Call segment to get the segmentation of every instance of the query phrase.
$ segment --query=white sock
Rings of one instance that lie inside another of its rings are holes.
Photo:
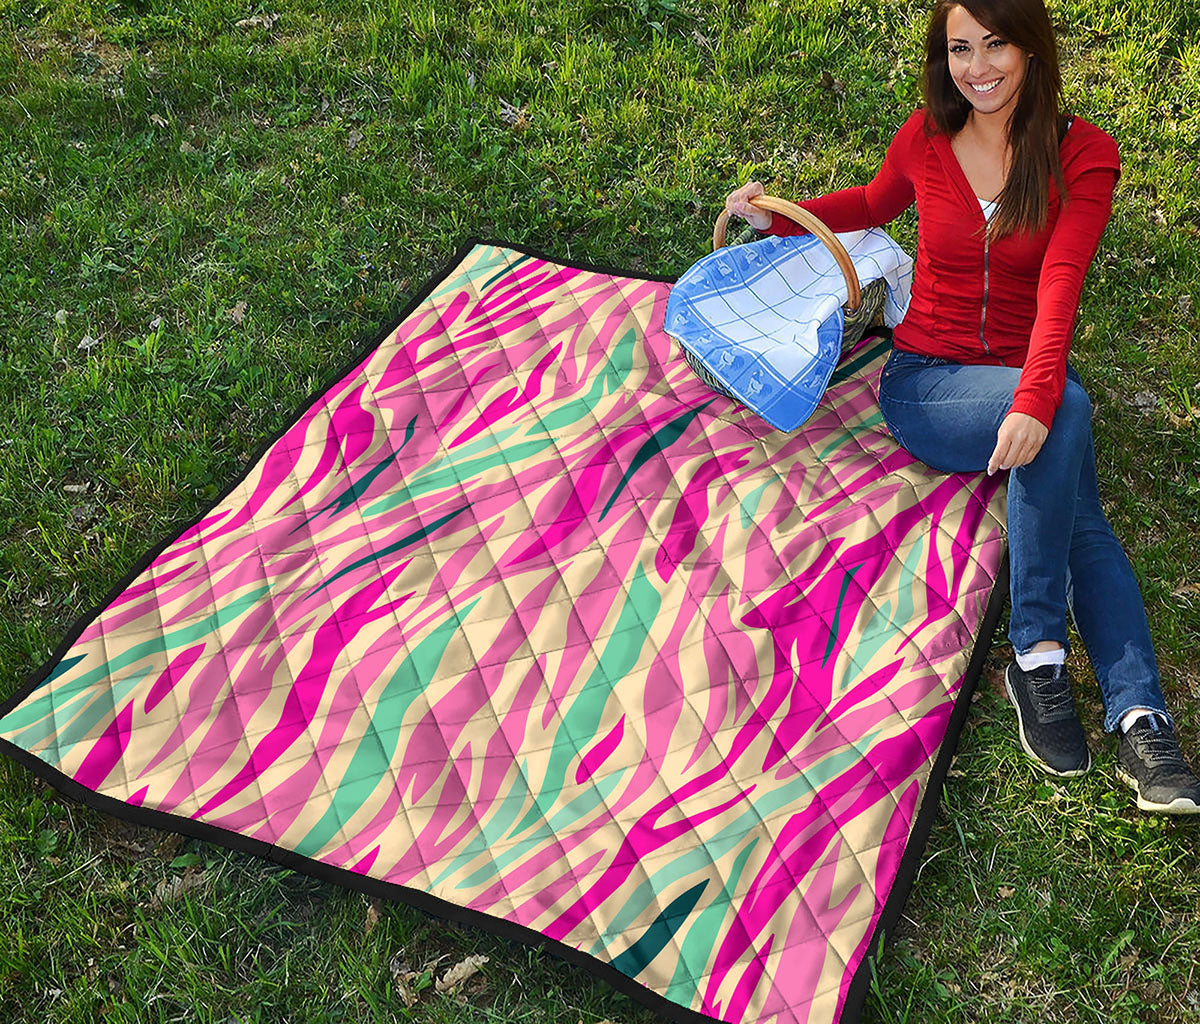
[[[1156,713],[1143,708],[1135,708],[1126,713],[1120,721],[1120,727],[1122,732],[1126,731],[1140,718],[1145,715],[1153,715],[1155,719],[1162,721],[1161,716]]]
[[[1016,661],[1022,671],[1029,672],[1038,667],[1046,665],[1065,664],[1065,649],[1060,647],[1052,650],[1023,654],[1016,654]]]

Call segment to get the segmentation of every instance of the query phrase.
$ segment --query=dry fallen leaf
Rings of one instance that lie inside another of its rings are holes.
[[[500,98],[500,111],[499,115],[501,120],[510,125],[516,127],[524,127],[529,123],[526,115],[527,107],[518,108],[502,98]]]
[[[96,345],[99,344],[100,339],[92,337],[89,332],[81,339],[77,347],[81,349],[87,350]]]
[[[394,981],[398,993],[406,1006],[410,1008],[418,1002],[418,996],[415,990],[410,984],[411,980],[417,976],[417,972],[408,972],[402,977],[395,974]]]
[[[984,677],[988,687],[994,695],[1003,697],[1007,702],[1008,698],[1004,680],[1006,666],[997,664],[986,664],[984,671]]]
[[[149,116],[149,120],[158,127],[168,127],[168,121],[156,113]]]
[[[819,82],[820,87],[832,91],[839,96],[845,93],[844,85],[841,81],[836,79],[827,71],[822,71]]]
[[[1135,393],[1132,397],[1132,404],[1140,410],[1147,411],[1157,408],[1157,397],[1152,391],[1146,390],[1142,390]]]
[[[1015,895],[1015,888],[1008,886],[1000,886],[998,889],[998,896],[1003,899],[1007,899]]]
[[[254,28],[259,27],[270,29],[280,16],[278,13],[265,13],[240,20],[235,23],[236,27],[240,28],[247,31]]]
[[[355,149],[357,145],[361,142],[364,137],[363,133],[354,128],[349,134],[347,145],[350,150]]]
[[[244,321],[247,304],[244,300],[240,300],[234,307],[226,309],[225,311],[239,326]]]
[[[450,968],[436,983],[436,991],[441,992],[447,992],[452,990],[458,985],[478,972],[481,966],[489,961],[486,955],[472,955]]]
[[[156,909],[161,906],[175,901],[185,894],[203,887],[207,880],[207,876],[204,870],[186,871],[182,876],[175,876],[162,880],[156,887],[154,896],[151,902],[151,908]]]
[[[368,905],[366,913],[365,934],[370,934],[379,921],[380,917],[380,905],[378,900],[371,900]]]
[[[180,153],[190,153],[197,152],[196,147],[192,146],[188,141],[184,140],[180,145],[179,150]]]
[[[124,855],[127,860],[137,860],[143,858],[146,854],[146,847],[142,844],[132,842],[127,840],[119,839],[109,839],[106,843],[106,849],[118,852]]]
[[[63,309],[56,310],[55,319],[56,323],[60,325],[65,324],[69,314],[67,310]]]
[[[412,970],[409,964],[403,958],[403,949],[395,954],[389,963],[389,969],[397,991],[405,1005],[410,1008],[418,1003],[418,994],[412,982],[420,976],[420,972]]]

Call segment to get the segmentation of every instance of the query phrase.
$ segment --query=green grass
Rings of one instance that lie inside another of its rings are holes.
[[[470,234],[509,240],[568,258],[678,275],[702,254],[725,193],[752,176],[794,199],[870,180],[893,132],[914,106],[926,3],[672,0],[418,0],[277,7],[274,25],[243,30],[234,23],[259,12],[222,1],[176,6],[165,0],[42,3],[0,0],[0,406],[7,415],[0,447],[0,694],[8,694],[52,653],[65,632],[173,523],[198,515],[353,348],[390,318]],[[541,953],[437,922],[203,843],[126,826],[64,800],[8,760],[0,760],[0,1021],[48,1021],[652,1021],[658,1019],[586,973]],[[1101,736],[1099,696],[1080,655],[1081,705],[1101,766],[1087,778],[1059,786],[1034,772],[1017,747],[1014,716],[994,682],[1006,651],[993,650],[911,898],[884,955],[866,1022],[1200,1022],[1200,828],[1140,814],[1112,775],[1113,737]],[[1200,8],[1161,1],[1067,0],[1053,4],[1070,103],[1117,138],[1125,165],[1111,225],[1084,290],[1074,357],[1093,396],[1102,496],[1143,586],[1167,694],[1187,751],[1200,757],[1200,320],[1200,141]],[[395,957],[430,975],[476,951],[491,958],[460,1000],[423,989],[418,1007],[406,1008],[390,978]],[[912,252],[916,217],[911,210],[891,231]]]

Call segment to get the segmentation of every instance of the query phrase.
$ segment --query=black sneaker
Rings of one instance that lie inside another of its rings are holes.
[[[1027,754],[1046,772],[1061,777],[1079,776],[1087,772],[1092,766],[1091,753],[1073,703],[1070,674],[1064,664],[1040,666],[1027,673],[1014,661],[1008,666],[1005,677],[1005,688],[1017,713],[1021,745]]]
[[[1119,738],[1116,772],[1118,777],[1137,792],[1137,805],[1141,810],[1177,814],[1200,814],[1200,780],[1185,761],[1171,725],[1156,714],[1147,714],[1138,718]]]

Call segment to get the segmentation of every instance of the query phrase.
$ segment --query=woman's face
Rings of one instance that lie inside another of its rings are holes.
[[[956,5],[949,11],[946,24],[949,72],[958,89],[971,103],[978,115],[1000,114],[1004,120],[1011,114],[1024,79],[1028,58],[1021,48],[996,35],[982,25],[961,5]],[[981,92],[976,86],[985,86]]]

